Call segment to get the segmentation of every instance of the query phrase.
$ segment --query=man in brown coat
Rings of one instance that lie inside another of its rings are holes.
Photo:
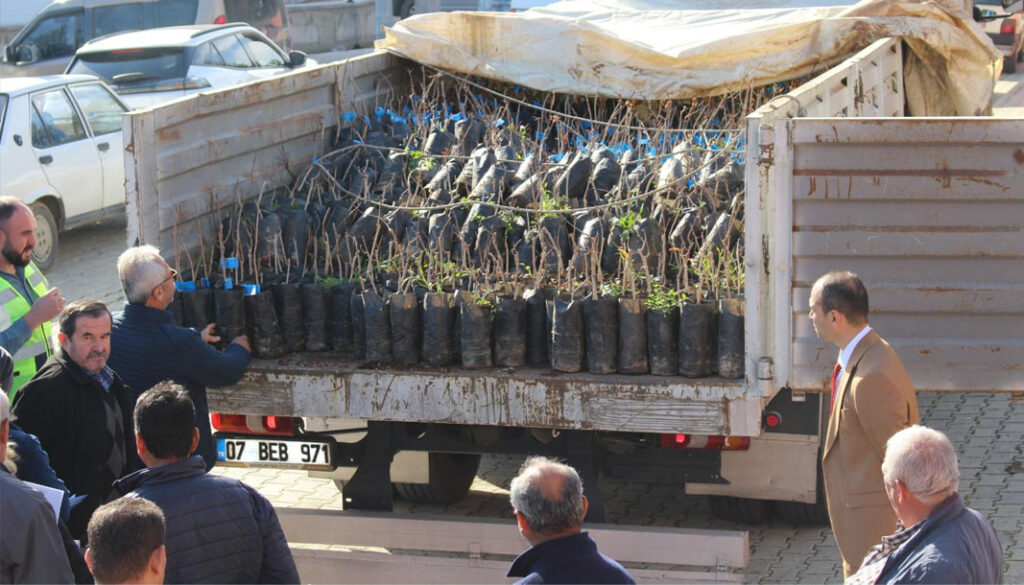
[[[919,423],[918,407],[911,380],[902,362],[890,345],[873,331],[867,323],[869,308],[867,292],[861,280],[853,272],[831,272],[816,280],[811,292],[809,317],[819,338],[837,345],[841,351],[831,379],[831,408],[822,459],[826,497],[834,535],[843,561],[844,573],[847,578],[856,571],[869,548],[896,530],[897,518],[890,505],[883,481],[881,467],[888,439],[903,428]]]

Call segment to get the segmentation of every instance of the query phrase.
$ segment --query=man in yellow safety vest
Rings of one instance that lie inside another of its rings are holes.
[[[65,301],[57,288],[49,289],[47,281],[42,272],[29,260],[36,241],[35,236],[36,222],[33,212],[16,197],[0,197],[0,302],[0,345],[13,355],[14,363],[13,384],[8,391],[11,400],[23,384],[29,381],[53,351],[52,321],[63,309]]]

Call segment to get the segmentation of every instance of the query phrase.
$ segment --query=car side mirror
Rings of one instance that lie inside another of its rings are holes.
[[[307,58],[307,54],[302,51],[294,50],[289,52],[289,67],[297,67],[302,66],[306,62]]]
[[[34,46],[25,44],[21,44],[15,50],[15,55],[14,62],[21,64],[29,64],[34,63],[39,59],[38,50],[33,50]]]

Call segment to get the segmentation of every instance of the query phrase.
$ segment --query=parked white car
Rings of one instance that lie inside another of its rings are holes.
[[[175,99],[210,88],[223,88],[278,75],[318,64],[301,51],[286,53],[259,31],[245,24],[197,25],[160,28],[112,35],[86,43],[77,52],[66,73],[95,75],[108,83],[132,109],[136,109]]]
[[[32,208],[38,224],[33,259],[44,272],[53,265],[58,249],[58,232],[85,223],[123,214],[125,200],[122,116],[129,109],[107,85],[92,75],[0,78],[0,193],[19,198]]]

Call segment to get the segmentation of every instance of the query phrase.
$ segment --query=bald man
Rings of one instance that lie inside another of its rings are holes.
[[[510,490],[510,499],[516,515],[520,533],[533,546],[517,557],[508,572],[508,577],[522,577],[516,584],[543,583],[558,583],[631,584],[635,581],[620,564],[599,552],[595,542],[580,528],[588,507],[579,475],[572,467],[541,457],[532,457],[527,459],[517,476],[513,479]]]

